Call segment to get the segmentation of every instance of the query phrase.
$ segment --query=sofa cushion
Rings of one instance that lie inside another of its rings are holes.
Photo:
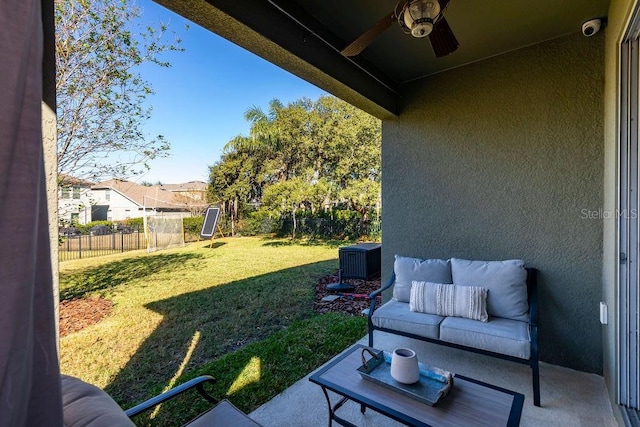
[[[395,255],[394,272],[396,277],[393,292],[393,298],[397,301],[409,303],[412,282],[413,280],[447,284],[451,284],[451,266],[449,260],[435,259],[431,259],[425,260]]]
[[[450,316],[461,317],[486,322],[488,319],[486,308],[487,289],[474,286],[459,286],[419,281],[413,281],[411,290],[410,301],[410,310],[412,311],[438,315],[443,316]]]
[[[493,261],[474,261],[452,258],[451,267],[453,283],[459,286],[479,286],[488,289],[487,304],[488,315],[521,321],[527,321],[529,312],[526,283],[527,273],[522,260]]]
[[[97,387],[70,376],[61,375],[61,381],[64,427],[112,427],[129,426],[134,427],[133,422],[128,418],[124,412],[110,396],[105,392]]]
[[[525,359],[530,359],[530,337],[528,324],[524,322],[501,318],[491,317],[487,323],[479,322],[467,319],[454,317],[447,317],[440,324],[440,340],[459,344],[471,347]]]
[[[439,326],[444,317],[433,314],[429,314],[414,312],[410,311],[409,303],[390,300],[375,311],[372,316],[371,319],[375,327],[389,329],[412,334],[423,337],[429,338],[438,339],[439,335]]]

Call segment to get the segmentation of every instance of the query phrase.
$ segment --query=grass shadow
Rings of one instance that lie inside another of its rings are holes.
[[[183,267],[190,261],[202,258],[202,255],[195,253],[179,253],[175,254],[161,254],[131,258],[97,266],[80,272],[60,273],[60,301],[81,298],[91,294],[105,292],[118,286],[136,279],[144,278],[152,274]]]
[[[204,249],[215,249],[225,245],[227,243],[223,242],[214,242],[212,246],[210,242],[205,245],[201,247]]]
[[[292,323],[288,328],[277,332],[258,342],[249,344],[234,352],[230,353],[196,368],[180,378],[180,383],[200,375],[212,375],[217,382],[210,388],[210,393],[220,399],[228,398],[244,412],[249,413],[284,390],[359,339],[366,333],[366,318],[334,313],[326,313]],[[192,398],[188,400],[172,402],[162,407],[160,413],[153,421],[153,425],[173,425],[186,422],[208,409],[211,405],[199,399]],[[139,424],[145,424],[149,419],[135,420]],[[176,414],[180,414],[181,418],[177,421]]]
[[[328,239],[320,238],[314,238],[306,237],[293,239],[284,237],[263,236],[261,239],[264,243],[261,245],[268,247],[281,247],[297,245],[304,246],[328,246],[334,248],[355,244],[355,240]]]
[[[183,363],[185,374],[232,351],[286,329],[294,322],[312,316],[316,280],[336,267],[336,260],[328,260],[285,269],[232,282],[150,303],[144,307],[162,315],[162,321],[105,389],[122,407],[130,407],[160,393],[182,367]]]
[[[296,245],[300,244],[300,243],[294,240],[275,240],[269,242],[263,243],[263,246],[270,247],[283,247]]]

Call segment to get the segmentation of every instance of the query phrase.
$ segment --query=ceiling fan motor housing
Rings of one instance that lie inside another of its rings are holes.
[[[341,50],[342,55],[349,57],[358,55],[386,30],[392,26],[393,22],[397,21],[403,32],[417,38],[428,37],[436,58],[448,55],[456,50],[459,44],[443,14],[451,0],[400,0],[396,5],[393,13],[386,15],[351,43]]]
[[[409,0],[403,7],[398,19],[402,27],[404,27],[415,37],[419,38],[428,36],[432,32],[434,23],[440,15],[441,9],[439,2],[436,0]]]
[[[411,33],[413,36],[418,38],[428,36],[432,32],[433,28],[433,21],[429,18],[423,18],[419,21],[415,21],[411,29]]]

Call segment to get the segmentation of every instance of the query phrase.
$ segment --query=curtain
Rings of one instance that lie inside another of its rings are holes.
[[[40,0],[1,0],[0,5],[0,426],[62,426],[62,409],[60,391],[60,378],[56,340],[46,194],[42,140],[41,107],[42,96],[43,26]]]

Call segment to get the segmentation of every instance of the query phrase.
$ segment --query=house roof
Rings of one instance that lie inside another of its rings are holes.
[[[69,175],[63,174],[58,174],[58,181],[59,185],[64,186],[73,186],[88,187],[92,187],[96,183],[83,179],[74,177]]]
[[[153,208],[176,209],[183,209],[189,206],[193,206],[193,203],[185,203],[185,199],[171,191],[164,189],[159,186],[145,186],[129,181],[116,179],[112,179],[94,185],[91,189],[112,189],[120,193],[141,207]]]
[[[194,191],[206,191],[207,187],[207,183],[200,181],[190,181],[190,182],[178,184],[160,184],[159,187],[165,190],[173,192],[179,191],[183,192]]]

